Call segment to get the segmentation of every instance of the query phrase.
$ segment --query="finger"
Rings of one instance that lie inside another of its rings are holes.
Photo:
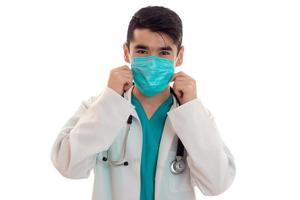
[[[177,96],[178,97],[182,97],[183,95],[183,89],[181,85],[180,84],[178,85],[179,84],[174,84],[173,88],[175,93]]]
[[[175,87],[173,87],[175,95],[179,98],[183,97],[182,96],[182,91],[178,89]]]
[[[178,74],[185,75],[183,76],[188,75],[182,71],[179,71]]]
[[[177,76],[175,80],[176,81],[188,80],[187,77],[179,76]]]
[[[133,81],[131,77],[124,77],[126,76],[122,77],[122,80],[125,84],[125,82],[128,83],[132,83]]]
[[[129,71],[131,71],[131,69],[126,65],[121,66],[119,69]]]
[[[127,82],[131,81],[132,83],[133,80],[131,76],[123,76],[122,78],[122,82]]]
[[[133,76],[133,75],[132,71],[122,70],[121,72],[127,75]]]
[[[114,72],[117,77],[125,77],[123,76],[128,77],[132,77],[133,76],[131,72],[130,71],[122,70],[118,70],[114,71]]]
[[[126,81],[126,84],[125,82],[123,89],[124,87],[125,92],[126,91],[133,86],[133,82],[129,80],[130,81]]]
[[[182,73],[178,72],[174,74],[171,80],[171,82],[177,79],[177,77],[181,77],[184,75]]]
[[[177,88],[182,88],[182,86],[186,85],[188,82],[185,80],[176,80],[174,83],[175,86],[176,84]]]
[[[183,90],[185,86],[184,83],[180,83],[179,85],[178,83],[174,85],[175,89],[178,90]]]
[[[132,77],[133,75],[131,73],[127,72],[123,72],[122,75],[123,76],[128,77]]]

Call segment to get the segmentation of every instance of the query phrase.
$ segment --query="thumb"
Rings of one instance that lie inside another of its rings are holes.
[[[175,84],[173,88],[173,89],[176,96],[179,98],[181,97],[181,93],[178,89],[177,91]]]
[[[173,82],[177,76],[177,73],[175,73],[171,79],[170,82]]]
[[[124,91],[126,91],[132,87],[133,83],[131,82],[126,82],[126,83],[123,88],[124,88]]]

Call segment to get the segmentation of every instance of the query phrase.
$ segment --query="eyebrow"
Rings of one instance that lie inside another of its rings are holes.
[[[149,50],[149,47],[148,47],[144,45],[138,44],[139,45],[135,45],[134,48],[135,49],[144,49]]]
[[[144,45],[138,44],[134,46],[134,49],[142,49],[149,50],[149,47]],[[159,50],[170,51],[174,50],[169,46],[164,46],[166,47],[161,47],[157,49]]]
[[[165,46],[167,47],[163,47],[159,48],[159,50],[172,51],[173,49],[169,46]]]

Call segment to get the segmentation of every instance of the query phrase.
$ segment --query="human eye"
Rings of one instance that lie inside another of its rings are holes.
[[[140,49],[136,51],[138,54],[146,54],[148,52],[146,50]]]
[[[170,55],[170,52],[168,51],[161,51],[160,54],[164,56]]]

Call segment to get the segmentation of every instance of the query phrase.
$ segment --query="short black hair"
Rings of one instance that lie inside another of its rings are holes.
[[[165,34],[169,36],[173,40],[174,44],[176,44],[178,52],[180,50],[182,42],[182,22],[179,16],[173,11],[168,8],[160,6],[148,6],[143,8],[142,8],[135,13],[130,22],[128,27],[127,36],[127,42],[128,48],[130,43],[133,39],[133,33],[135,29],[144,28],[149,29],[153,32],[160,32]]]

